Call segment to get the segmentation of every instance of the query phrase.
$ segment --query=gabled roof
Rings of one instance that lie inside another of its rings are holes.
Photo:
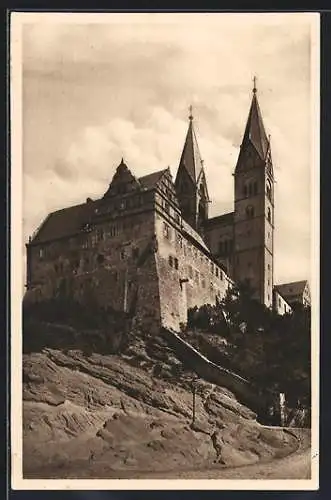
[[[285,299],[292,297],[290,296],[302,295],[309,281],[305,280],[303,281],[298,281],[284,284],[276,285],[274,286],[275,290],[281,294]]]
[[[256,93],[257,92],[255,87],[253,90],[253,95],[250,109],[247,121],[243,139],[242,143],[242,147],[250,142],[254,147],[262,160],[265,160],[269,149],[269,140],[265,131],[265,130],[261,113]]]
[[[156,185],[163,175],[169,169],[167,168],[162,170],[161,170],[144,176],[139,178],[139,181],[142,187],[146,189],[151,189],[156,187]]]
[[[181,168],[185,168],[185,169],[192,181],[196,184],[198,178],[201,171],[203,165],[193,124],[193,118],[191,115],[189,118],[190,120],[184,146],[180,160],[177,176]]]
[[[152,189],[156,187],[157,183],[169,169],[165,169],[149,174],[138,179],[135,178],[122,160],[114,175],[113,180],[103,198],[93,201],[89,199],[85,203],[69,207],[50,213],[44,220],[32,239],[31,243],[45,243],[50,241],[67,237],[74,235],[80,232],[85,224],[91,222],[98,208],[100,210],[107,201],[109,195],[117,195],[121,196],[121,193],[117,193],[117,188],[122,184],[129,184],[132,192],[136,190],[144,189]]]
[[[81,230],[84,224],[88,223],[90,219],[93,215],[95,210],[99,204],[99,200],[97,200],[66,208],[50,213],[43,223],[37,231],[35,236],[32,240],[32,243],[42,243],[47,242],[65,237],[68,237],[77,233]]]

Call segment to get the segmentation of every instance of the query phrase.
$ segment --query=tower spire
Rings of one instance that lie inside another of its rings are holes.
[[[265,130],[261,113],[257,97],[257,88],[256,86],[257,78],[258,77],[254,76],[253,81],[253,94],[251,104],[244,134],[242,142],[242,149],[250,144],[254,146],[255,150],[263,161],[266,159],[266,155],[269,148],[269,141]]]

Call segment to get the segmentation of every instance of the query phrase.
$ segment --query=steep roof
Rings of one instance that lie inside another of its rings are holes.
[[[181,168],[185,168],[185,169],[194,183],[196,183],[203,165],[193,124],[193,117],[194,116],[190,115],[189,120],[189,125],[181,157],[177,174]]]
[[[91,201],[79,205],[73,206],[56,211],[49,214],[40,227],[32,241],[35,243],[42,243],[73,235],[80,231],[85,223],[87,223],[92,216],[99,203],[99,199],[98,201]]]
[[[248,117],[244,134],[242,144],[242,146],[246,145],[250,142],[254,147],[262,160],[265,160],[268,152],[269,146],[269,142],[264,126],[262,116],[257,97],[257,91],[254,86],[252,100]]]
[[[275,285],[274,289],[278,292],[285,298],[298,295],[302,295],[308,282],[305,280],[303,281],[298,281],[284,284],[276,285]]]
[[[103,198],[94,201],[90,200],[85,203],[65,208],[51,213],[46,217],[41,225],[37,230],[34,237],[32,239],[32,243],[44,243],[76,234],[82,230],[83,226],[91,220],[94,215],[96,210],[103,205],[113,185],[112,183]],[[147,175],[137,179],[133,176],[122,160],[120,174],[123,175],[125,182],[130,182],[133,188],[138,190],[142,188],[149,189],[155,188],[157,183],[168,169],[164,169]],[[115,183],[116,183],[118,176],[114,175]]]
[[[157,183],[168,169],[162,169],[164,170],[157,171],[139,178],[139,181],[143,188],[150,189],[155,188]]]

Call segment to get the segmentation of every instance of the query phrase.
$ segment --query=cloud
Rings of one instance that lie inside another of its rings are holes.
[[[87,196],[100,197],[106,189],[122,155],[135,175],[139,176],[169,166],[174,177],[187,130],[188,105],[193,104],[198,139],[212,199],[211,215],[216,215],[220,209],[226,211],[233,210],[233,173],[250,104],[253,73],[258,75],[258,95],[266,127],[271,134],[276,180],[276,279],[289,276],[295,280],[309,276],[310,165],[311,131],[310,102],[310,36],[311,18],[306,15],[225,15],[221,14],[155,15],[110,14],[97,24],[92,20],[88,23],[46,22],[29,23],[24,26],[23,119],[24,148],[24,234],[26,238],[49,211],[83,201]]]

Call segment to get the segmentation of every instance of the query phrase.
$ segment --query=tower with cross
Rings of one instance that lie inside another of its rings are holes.
[[[204,227],[205,223],[208,219],[208,206],[210,201],[208,191],[204,167],[204,163],[201,157],[194,125],[193,110],[193,106],[189,105],[189,125],[179,165],[175,182],[176,191],[181,208],[183,216],[195,230],[197,230],[200,234],[204,232]]]

